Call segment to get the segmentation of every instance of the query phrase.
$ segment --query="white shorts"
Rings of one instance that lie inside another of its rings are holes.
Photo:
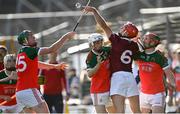
[[[113,95],[120,95],[126,97],[136,96],[139,95],[139,92],[137,84],[132,73],[131,72],[119,71],[120,72],[116,72],[112,74],[111,81],[110,93],[111,97]]]
[[[156,106],[160,107],[164,107],[165,105],[165,92],[154,94],[147,94],[140,92],[140,107],[142,108],[146,108],[151,109],[151,108]]]
[[[112,106],[112,103],[109,92],[105,92],[103,93],[91,93],[91,97],[93,102],[93,105],[105,105],[106,107],[111,106]]]
[[[7,110],[13,113],[15,113],[20,112],[18,110],[18,106],[16,105],[12,105],[10,106],[0,106],[0,108],[2,111]]]
[[[35,88],[31,89],[28,89],[16,92],[16,98],[19,112],[20,112],[22,111],[24,107],[28,108],[36,106],[41,103],[44,102],[45,102],[41,94],[40,94],[39,90],[38,90]]]
[[[176,98],[179,99],[180,99],[180,92],[177,92],[176,94]]]

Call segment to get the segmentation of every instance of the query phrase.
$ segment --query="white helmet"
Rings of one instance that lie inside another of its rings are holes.
[[[103,36],[101,34],[97,33],[92,33],[94,34],[91,34],[88,38],[89,43],[93,45],[93,42],[101,40],[103,40]]]
[[[10,61],[16,62],[16,55],[14,54],[7,54],[4,58],[4,64],[8,64],[6,63]]]

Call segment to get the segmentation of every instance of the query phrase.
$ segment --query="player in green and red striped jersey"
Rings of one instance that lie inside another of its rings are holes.
[[[90,52],[88,54],[86,61],[88,75],[91,79],[91,84],[90,89],[91,97],[97,113],[107,113],[106,108],[107,108],[109,113],[113,113],[114,112],[112,106],[112,105],[107,106],[109,105],[107,104],[112,104],[110,98],[110,92],[109,94],[110,88],[110,72],[109,63],[110,47],[104,46],[103,45],[103,37],[101,34],[97,33],[93,33],[88,37],[90,46],[91,48]]]
[[[16,98],[12,96],[15,96],[16,86],[16,80],[7,80],[9,81],[1,82],[0,83],[0,105],[3,106],[8,106],[15,105],[16,103]],[[13,54],[7,54],[4,58],[4,64],[5,68],[4,69],[0,71],[0,79],[2,79],[8,77],[8,74],[9,76],[11,72],[16,70],[15,66],[16,60],[16,56]]]
[[[4,57],[7,53],[7,48],[5,46],[1,45],[0,46],[0,70],[3,70],[4,68],[3,59]]]
[[[21,112],[23,109],[24,108],[28,108],[36,112],[37,113],[49,113],[49,111],[46,103],[42,97],[39,91],[37,90],[38,86],[38,55],[42,55],[57,51],[63,44],[64,43],[72,38],[75,34],[74,32],[70,32],[64,35],[57,41],[49,47],[38,48],[36,45],[37,45],[37,43],[34,36],[32,32],[28,30],[24,30],[24,31],[20,33],[17,39],[20,45],[21,43],[22,47],[19,51],[17,57],[16,66],[18,78],[17,85],[16,98],[18,107],[17,112]]]
[[[152,113],[164,113],[165,101],[165,89],[163,81],[163,78],[164,74],[165,74],[168,80],[169,85],[171,85],[174,89],[175,87],[175,83],[173,74],[168,64],[168,61],[160,51],[156,51],[155,48],[160,42],[160,39],[156,34],[152,33],[149,33],[145,34],[142,40],[143,45],[145,50],[144,52],[140,52],[137,56],[137,60],[139,68],[139,74],[141,82],[140,104],[140,105],[142,113],[149,113],[152,109]]]

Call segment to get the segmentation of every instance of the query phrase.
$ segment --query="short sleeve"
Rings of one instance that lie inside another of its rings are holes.
[[[94,67],[96,63],[95,64],[95,60],[94,62],[92,61],[96,59],[93,59],[93,53],[91,52],[90,51],[86,59],[86,63],[87,69],[92,68]]]

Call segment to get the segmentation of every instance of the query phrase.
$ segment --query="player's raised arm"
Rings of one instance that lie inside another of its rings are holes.
[[[113,33],[111,29],[107,24],[104,18],[103,18],[95,7],[94,7],[87,6],[83,9],[88,12],[92,12],[96,20],[96,21],[102,28],[106,34],[108,38],[110,37],[112,33]]]
[[[54,52],[56,51],[63,46],[63,44],[72,38],[73,38],[73,37],[75,34],[75,32],[69,32],[64,35],[57,41],[49,47],[45,47],[41,48],[40,52],[38,53],[41,55],[42,55]]]

